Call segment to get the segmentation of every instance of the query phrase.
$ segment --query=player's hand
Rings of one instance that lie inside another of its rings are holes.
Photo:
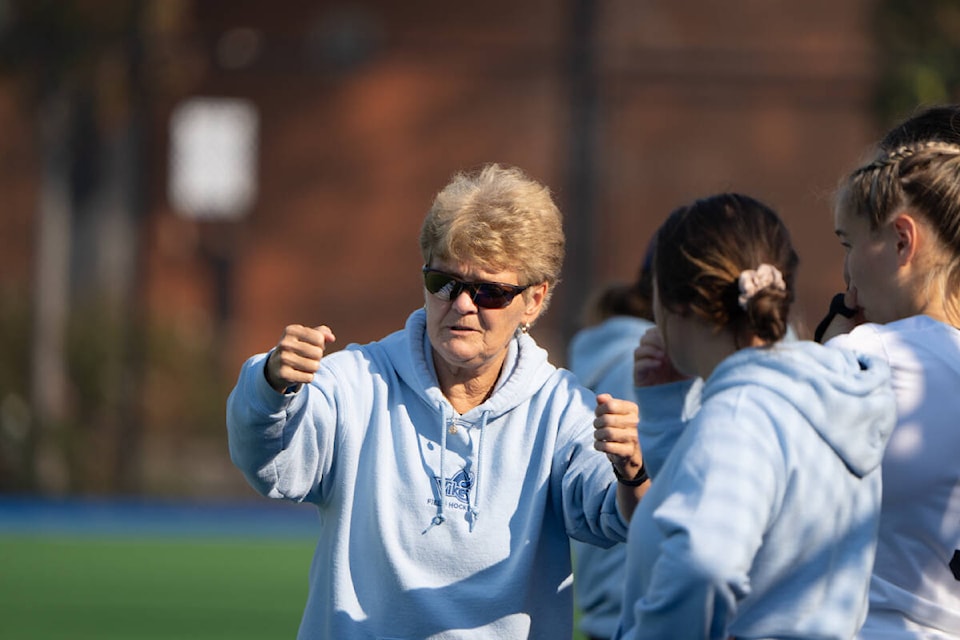
[[[634,385],[640,387],[651,386],[684,380],[689,377],[676,370],[667,353],[662,335],[658,327],[652,327],[642,336],[638,347],[634,352]]]
[[[312,328],[294,324],[286,327],[276,347],[268,358],[266,369],[267,380],[276,391],[282,392],[292,385],[309,383],[319,368],[326,346],[336,340],[332,331],[325,325]]]
[[[637,404],[627,400],[617,399],[608,394],[598,394],[594,423],[595,449],[604,453],[624,478],[632,478],[636,476],[643,464],[642,454],[639,445],[637,427],[639,420],[639,410]]]

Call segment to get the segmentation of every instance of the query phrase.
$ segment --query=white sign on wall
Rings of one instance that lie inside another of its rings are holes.
[[[253,208],[257,195],[257,180],[259,137],[259,116],[256,107],[247,99],[198,97],[189,99],[178,105],[171,116],[168,197],[171,205],[179,214],[192,219],[213,220],[235,220],[243,217]]]

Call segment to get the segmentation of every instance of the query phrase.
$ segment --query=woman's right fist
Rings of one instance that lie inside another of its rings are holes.
[[[281,393],[291,386],[311,382],[319,367],[326,345],[336,340],[335,336],[328,326],[323,325],[313,328],[293,324],[286,327],[277,345],[267,360],[266,371],[267,380],[274,389]]]

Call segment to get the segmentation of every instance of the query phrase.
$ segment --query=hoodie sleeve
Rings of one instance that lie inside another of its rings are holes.
[[[552,453],[551,476],[551,489],[554,507],[562,516],[568,537],[605,548],[626,540],[628,524],[619,511],[616,500],[616,482],[610,461],[604,454],[594,449],[594,417],[595,397],[591,391],[580,386],[570,372],[563,372],[565,383],[558,386],[565,391],[551,400],[551,406],[562,407],[562,415],[558,416],[559,428],[557,445]]]
[[[241,470],[251,486],[264,496],[299,501],[316,501],[321,479],[332,463],[336,416],[331,402],[316,384],[304,385],[295,393],[280,394],[269,385],[264,374],[264,366],[269,353],[251,357],[242,367],[238,381],[227,400],[227,428],[229,449],[232,461]],[[325,430],[316,425],[329,425]]]
[[[785,471],[773,429],[752,426],[769,424],[769,415],[745,399],[743,392],[735,392],[706,408],[691,422],[675,456],[662,471],[674,489],[653,513],[654,524],[664,536],[645,597],[633,603],[635,624],[631,638],[727,638],[729,620],[737,610],[737,603],[751,591],[749,572],[768,525],[781,499]]]
[[[582,458],[592,460],[589,471],[579,462],[570,465],[562,478],[562,497],[565,526],[567,533],[571,538],[603,548],[608,548],[618,542],[626,542],[629,525],[621,514],[617,505],[615,476],[606,457],[590,447],[590,451],[585,449],[578,455]]]
[[[699,411],[702,386],[702,379],[697,378],[672,383],[647,387],[635,387],[635,398],[640,409],[640,422],[638,426],[638,434],[646,471],[653,478],[657,475],[691,417]]]

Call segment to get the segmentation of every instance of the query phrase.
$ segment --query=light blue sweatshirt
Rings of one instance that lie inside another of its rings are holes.
[[[483,404],[459,416],[438,388],[422,309],[409,317],[405,329],[368,345],[353,345],[324,357],[312,383],[284,396],[271,389],[264,378],[265,353],[248,360],[228,401],[227,422],[231,457],[255,489],[269,497],[315,503],[321,527],[310,575],[310,589],[299,635],[300,639],[569,638],[572,632],[569,536],[605,546],[625,539],[626,525],[616,506],[616,492],[609,460],[592,448],[595,397],[568,372],[554,367],[528,334],[512,340],[495,392]]]
[[[881,360],[807,342],[783,342],[770,349],[744,349],[723,360],[704,383],[700,411],[685,425],[677,423],[685,396],[684,385],[640,389],[641,421],[674,422],[674,428],[660,428],[661,434],[680,434],[631,520],[625,602],[618,639],[808,638],[849,640],[865,619],[869,579],[876,546],[881,487],[880,462],[897,414],[887,366]]]
[[[634,353],[644,333],[655,325],[650,321],[632,316],[613,316],[598,324],[583,328],[574,335],[568,350],[568,365],[582,383],[597,393],[608,393],[618,398],[631,398],[634,393],[633,375]],[[608,548],[598,547],[588,543],[574,541],[574,588],[581,615],[579,622],[580,632],[592,637],[609,638],[615,633],[619,621],[625,569],[626,549],[624,543]]]

